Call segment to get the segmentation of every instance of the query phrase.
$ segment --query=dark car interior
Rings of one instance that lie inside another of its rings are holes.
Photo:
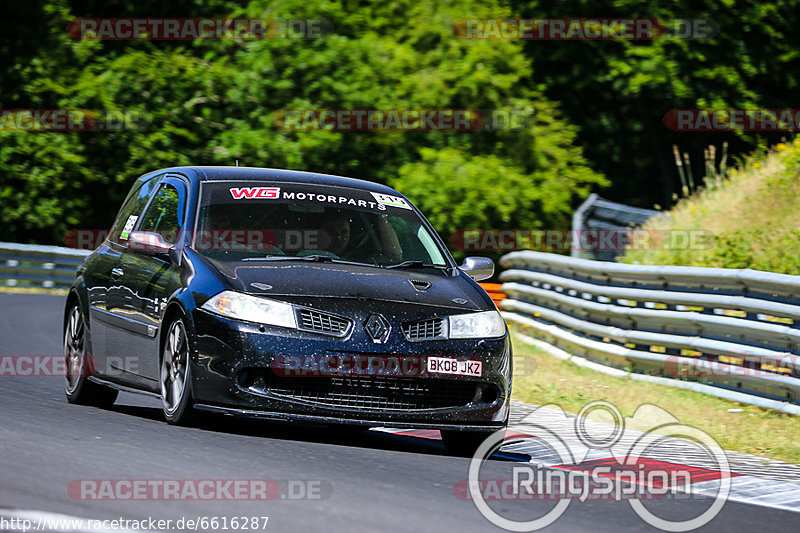
[[[430,260],[424,249],[413,237],[414,230],[403,218],[391,216],[386,218],[387,229],[396,240],[395,250],[390,250],[393,243],[380,235],[377,229],[383,215],[351,209],[344,210],[336,208],[259,202],[245,204],[215,204],[201,207],[194,243],[195,249],[216,260],[240,260],[251,257],[282,255],[293,256],[326,255],[336,259],[368,263],[385,263],[402,260],[405,256]]]

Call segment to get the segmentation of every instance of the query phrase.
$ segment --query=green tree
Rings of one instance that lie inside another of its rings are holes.
[[[585,41],[526,41],[525,52],[534,65],[531,87],[544,87],[544,95],[560,102],[565,116],[580,128],[579,141],[591,163],[613,181],[607,196],[649,208],[654,202],[669,207],[679,182],[671,151],[674,143],[690,154],[697,182],[703,174],[703,148],[728,141],[731,153],[740,154],[754,149],[760,140],[753,134],[674,132],[666,128],[662,119],[669,109],[694,108],[794,108],[800,79],[800,34],[796,31],[799,3],[795,0],[762,1],[754,0],[531,0],[512,0],[512,9],[517,17],[544,18],[661,18],[669,28],[676,19],[712,18],[719,26],[719,33],[711,39],[682,39],[672,36],[648,41],[605,40]],[[779,141],[786,133],[761,135],[770,143]]]
[[[93,4],[76,7],[63,0],[52,0],[44,6],[48,26],[47,49],[39,49],[27,66],[20,92],[31,107],[106,110],[145,114],[150,124],[142,129],[103,132],[63,133],[2,132],[3,149],[0,153],[1,240],[60,241],[65,226],[102,227],[108,225],[132,178],[155,168],[185,164],[240,164],[320,171],[389,183],[412,195],[435,218],[443,233],[465,224],[463,213],[473,213],[475,223],[507,227],[562,226],[573,204],[604,179],[593,171],[574,144],[576,129],[559,116],[555,105],[529,86],[531,66],[519,43],[463,40],[453,37],[453,24],[467,12],[484,17],[510,13],[500,3],[391,1],[352,6],[349,1],[314,5],[298,0],[275,1],[255,0],[242,7],[219,2],[202,9],[191,4],[192,16],[228,16],[257,18],[326,19],[333,31],[317,39],[230,40],[179,42],[73,40],[63,29],[75,17],[97,16]],[[276,128],[272,116],[284,109],[483,109],[527,112],[533,119],[521,129],[471,132],[433,131],[399,132],[286,131]],[[421,193],[438,186],[456,192],[434,205]],[[116,16],[138,16],[144,11],[128,2],[117,2]],[[454,190],[442,175],[454,172]],[[481,191],[480,202],[469,187]],[[46,219],[36,209],[46,209]]]

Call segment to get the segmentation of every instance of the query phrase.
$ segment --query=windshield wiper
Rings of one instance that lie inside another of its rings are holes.
[[[445,265],[428,263],[418,260],[409,260],[396,264],[384,266],[335,258],[327,255],[319,254],[313,254],[304,256],[282,256],[276,255],[261,257],[256,257],[244,258],[243,261],[298,261],[321,262],[330,262],[340,264],[344,264],[392,269],[436,268],[448,270],[450,267]]]
[[[278,256],[280,255],[262,257],[244,258],[243,261],[299,261],[322,262],[331,262],[336,260],[328,255],[315,254],[304,256]]]
[[[383,268],[390,269],[404,269],[427,268],[440,268],[449,269],[449,267],[445,265],[427,263],[423,261],[419,260],[408,260],[395,264],[386,266]]]
[[[379,266],[374,264],[352,261],[332,257],[327,255],[317,254],[311,254],[313,255],[301,256],[272,256],[248,258],[243,259],[243,261],[298,261],[321,262],[330,262],[338,264],[354,265],[359,266],[365,266],[379,268]]]

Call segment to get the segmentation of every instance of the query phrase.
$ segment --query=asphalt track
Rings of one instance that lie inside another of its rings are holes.
[[[0,510],[46,511],[93,519],[173,519],[207,517],[269,517],[266,531],[386,532],[481,531],[499,530],[478,513],[472,502],[454,496],[454,483],[467,477],[469,460],[447,456],[438,442],[373,431],[355,435],[339,435],[319,426],[207,416],[198,426],[186,428],[171,427],[161,421],[158,400],[122,392],[112,411],[67,404],[61,378],[16,376],[0,378]],[[72,498],[66,487],[75,479],[256,479],[318,481],[322,488],[321,499],[276,499],[266,502],[196,501],[91,501]],[[0,293],[0,355],[52,355],[61,353],[61,318],[64,300],[62,296]],[[583,531],[614,532],[655,530],[633,512],[627,502],[574,502],[547,531]],[[703,531],[800,530],[800,514],[729,501],[721,512]],[[647,507],[662,517],[675,520],[700,514],[709,502],[696,499],[654,501]],[[529,521],[552,507],[548,502],[508,502],[493,506],[509,518]],[[506,477],[510,462],[492,461],[488,473]]]

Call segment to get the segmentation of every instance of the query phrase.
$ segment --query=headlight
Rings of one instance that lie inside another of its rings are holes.
[[[459,315],[454,315],[449,317],[449,334],[450,338],[484,338],[499,337],[504,335],[506,331],[505,323],[498,311],[486,311],[482,312]]]
[[[265,298],[257,297],[231,291],[224,291],[208,300],[202,307],[203,309],[228,317],[258,323],[296,329],[297,325],[293,305]]]

